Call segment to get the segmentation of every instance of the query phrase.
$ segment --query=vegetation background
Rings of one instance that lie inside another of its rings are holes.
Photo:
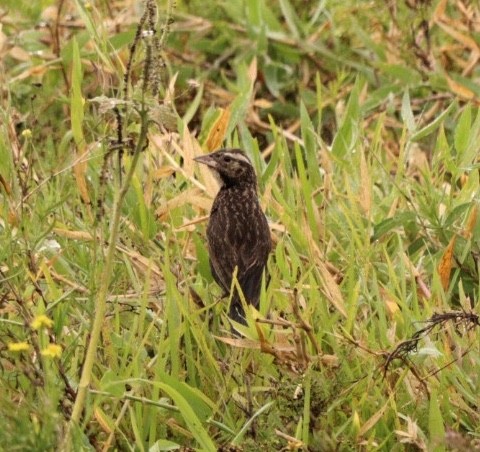
[[[478,2],[465,0],[343,1],[158,1],[2,0],[0,14],[0,448],[4,450],[296,450],[480,450],[479,249],[480,13]],[[232,336],[221,294],[210,274],[205,243],[205,221],[216,188],[208,171],[193,164],[192,157],[223,146],[243,148],[252,158],[259,176],[259,189],[276,247],[269,261],[270,285],[262,292],[260,313],[249,313],[249,325]]]

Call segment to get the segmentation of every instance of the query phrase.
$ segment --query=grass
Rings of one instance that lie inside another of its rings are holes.
[[[157,25],[154,1],[141,24],[142,7],[135,2],[6,2],[0,33],[2,103],[0,127],[0,380],[0,447],[11,450],[101,449],[142,450],[377,450],[472,450],[480,444],[479,272],[478,145],[480,132],[478,50],[479,8],[459,1],[404,2],[389,6],[372,2],[301,2],[294,0],[209,3],[160,3]],[[260,313],[249,313],[249,327],[236,326],[242,336],[232,336],[221,294],[210,273],[205,242],[205,220],[217,187],[210,173],[192,162],[195,155],[222,147],[241,147],[251,156],[259,177],[259,190],[271,227],[275,247],[269,261],[270,284],[262,291]]]

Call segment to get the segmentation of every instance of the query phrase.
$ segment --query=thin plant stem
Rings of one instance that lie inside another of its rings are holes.
[[[70,420],[67,426],[67,430],[64,441],[65,447],[61,450],[69,450],[72,445],[72,429],[79,424],[84,407],[86,395],[91,381],[93,367],[96,357],[99,340],[106,311],[108,291],[111,279],[119,230],[122,206],[132,178],[134,173],[147,136],[148,124],[147,111],[143,109],[140,113],[141,121],[141,128],[140,133],[129,170],[119,191],[117,192],[113,206],[113,219],[110,226],[109,241],[105,262],[101,277],[98,295],[95,305],[95,311],[90,338],[88,345],[79,385]]]

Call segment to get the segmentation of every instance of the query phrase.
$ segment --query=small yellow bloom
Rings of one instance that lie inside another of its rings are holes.
[[[12,352],[20,352],[27,351],[30,349],[30,345],[28,343],[24,342],[19,342],[17,343],[9,343],[8,346],[8,350]]]
[[[57,358],[61,356],[62,351],[62,347],[61,346],[56,344],[50,343],[47,347],[41,351],[41,355],[53,358]]]
[[[31,129],[24,129],[21,134],[22,136],[23,137],[27,139],[32,137],[32,133]]]
[[[36,330],[45,327],[45,328],[49,328],[53,326],[53,321],[45,315],[44,316],[43,314],[38,316],[32,321],[31,326],[32,328]]]

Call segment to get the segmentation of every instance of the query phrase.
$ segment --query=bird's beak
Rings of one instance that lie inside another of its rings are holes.
[[[217,167],[217,163],[215,159],[210,156],[212,155],[208,154],[206,155],[204,155],[196,157],[192,160],[196,160],[195,161],[206,165],[212,168],[216,168]]]

